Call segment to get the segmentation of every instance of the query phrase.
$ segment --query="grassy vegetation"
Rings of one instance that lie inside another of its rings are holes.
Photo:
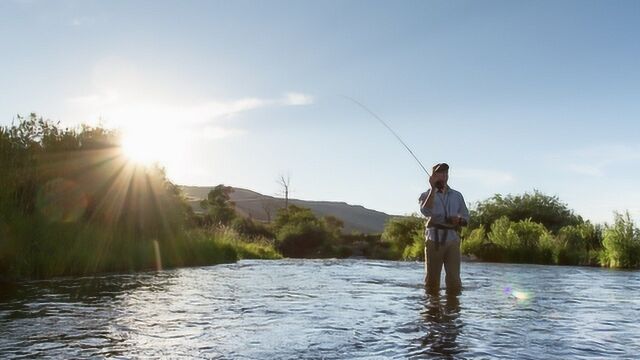
[[[66,128],[33,115],[26,118],[19,117],[16,125],[0,128],[0,236],[0,278],[40,278],[68,275],[84,275],[102,272],[118,272],[169,267],[216,264],[246,258],[276,258],[280,256],[271,243],[243,236],[240,232],[225,227],[197,226],[201,222],[184,200],[177,186],[170,182],[161,168],[144,166],[132,162],[121,152],[118,132],[100,128],[82,127],[74,129]]]
[[[472,209],[470,226],[462,230],[461,253],[486,261],[520,263],[598,266],[622,268],[640,268],[640,231],[628,213],[615,215],[614,224],[594,225],[578,216],[557,198],[535,191],[534,193],[515,196],[510,195],[506,196],[496,195],[479,203]],[[417,216],[389,220],[382,238],[390,242],[395,257],[410,260],[422,260],[424,243],[424,220]]]
[[[424,255],[424,218],[413,216],[390,219],[382,235],[342,234],[343,222],[334,217],[317,218],[309,209],[292,206],[280,210],[272,224],[263,224],[238,216],[235,212],[229,196],[231,188],[220,185],[213,189],[202,203],[205,214],[197,216],[187,204],[177,186],[170,182],[161,168],[142,166],[132,162],[121,152],[118,133],[100,128],[82,127],[71,130],[32,115],[27,118],[19,118],[16,125],[0,128],[0,278],[39,278],[70,275],[85,275],[103,272],[124,272],[159,268],[216,264],[250,258],[273,259],[284,256],[309,258],[360,256],[381,259],[421,260]],[[586,265],[632,268],[640,267],[640,232],[628,214],[617,214],[613,225],[594,225],[576,215],[556,198],[536,192],[519,196],[495,196],[477,204],[472,210],[470,226],[464,229],[461,251],[487,261],[519,262],[549,264]]]

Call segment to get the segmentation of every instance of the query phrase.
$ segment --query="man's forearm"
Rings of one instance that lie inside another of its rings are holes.
[[[421,208],[432,209],[433,207],[435,196],[435,189],[431,189],[428,195],[421,205]]]

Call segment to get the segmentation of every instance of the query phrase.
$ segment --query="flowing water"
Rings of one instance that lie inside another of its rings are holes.
[[[422,289],[423,266],[418,263],[354,260],[284,260],[280,261],[244,261],[234,264],[123,275],[108,275],[90,278],[37,281],[3,286],[0,298],[0,358],[38,357],[74,358],[87,357],[119,357],[124,358],[171,357],[239,359],[470,358],[566,359],[573,358],[638,358],[640,351],[640,272],[618,271],[591,268],[463,263],[462,275],[465,288],[460,296],[429,296]]]

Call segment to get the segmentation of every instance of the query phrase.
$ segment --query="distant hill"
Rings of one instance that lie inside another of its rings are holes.
[[[351,205],[344,202],[316,201],[309,201],[294,199],[289,199],[290,204],[311,209],[314,214],[319,217],[331,215],[341,219],[344,223],[344,233],[350,233],[354,231],[364,233],[381,233],[387,220],[393,216],[385,213],[365,208],[358,205]],[[234,192],[230,194],[231,199],[235,204],[236,210],[239,214],[260,221],[270,221],[275,217],[277,210],[285,206],[285,199],[264,195],[250,190],[239,188],[233,188]],[[213,187],[181,186],[195,212],[202,212],[199,201],[206,198],[208,193]]]

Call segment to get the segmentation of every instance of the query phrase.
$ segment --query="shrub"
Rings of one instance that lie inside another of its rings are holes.
[[[506,217],[512,221],[520,221],[529,219],[533,222],[539,223],[543,225],[548,229],[555,233],[563,226],[580,224],[584,221],[555,196],[549,196],[535,190],[533,194],[527,193],[520,195],[510,195],[504,196],[497,194],[490,198],[480,202],[471,210],[470,223],[470,228],[476,228],[480,226],[485,226],[490,229],[494,222],[502,217]]]
[[[273,239],[274,235],[265,224],[260,223],[248,218],[238,216],[232,220],[230,227],[237,233],[246,237],[253,238],[262,238]]]
[[[635,226],[628,212],[624,214],[615,213],[615,220],[613,225],[605,228],[604,235],[603,245],[604,251],[601,257],[603,266],[630,268],[640,266],[640,231]]]
[[[425,223],[424,219],[414,215],[410,216],[392,218],[386,222],[382,236],[382,240],[390,244],[390,248],[394,258],[398,259],[405,256],[405,249],[408,247],[416,247],[416,244],[422,242],[422,246],[424,246],[424,239]]]
[[[504,259],[515,262],[553,263],[552,254],[549,244],[553,244],[553,238],[544,225],[534,222],[529,219],[521,221],[515,222],[510,221],[507,217],[501,217],[492,224],[491,231],[488,235],[488,239],[502,251]],[[541,247],[541,243],[548,246]]]
[[[279,251],[285,256],[298,258],[311,257],[318,254],[325,244],[328,239],[330,239],[330,234],[322,225],[317,222],[303,222],[287,224],[281,227],[277,235],[277,246]]]
[[[471,231],[468,235],[464,236],[461,246],[461,253],[468,255],[475,255],[481,259],[485,259],[482,255],[488,241],[487,242],[486,232],[483,227],[481,227]]]

